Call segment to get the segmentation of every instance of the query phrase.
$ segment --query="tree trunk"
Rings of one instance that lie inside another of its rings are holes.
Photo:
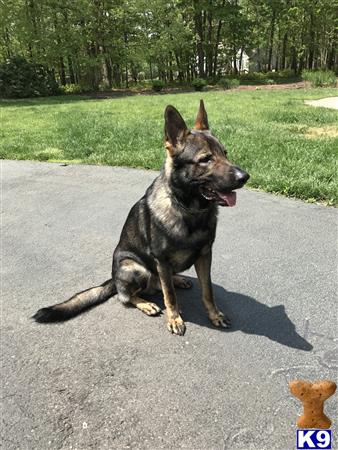
[[[235,45],[233,45],[233,64],[234,72],[237,76],[238,73],[237,62],[237,53]]]
[[[272,59],[273,47],[274,39],[275,27],[276,13],[274,9],[273,8],[271,21],[270,36],[269,44],[268,61],[268,71],[271,71],[272,67]]]
[[[180,84],[182,84],[184,79],[184,73],[181,67],[181,64],[180,59],[177,53],[176,52],[174,53],[175,57],[178,71],[178,77]]]
[[[60,77],[61,85],[66,85],[66,78],[64,62],[63,57],[60,57],[59,59],[60,67],[59,71]]]
[[[312,69],[313,67],[314,58],[315,42],[315,30],[314,17],[313,12],[311,12],[310,17],[310,31],[309,50],[308,65],[308,69]]]
[[[106,75],[109,88],[111,88],[113,83],[112,72],[112,66],[110,57],[106,56],[108,57],[105,57],[105,61]]]
[[[241,72],[242,68],[242,63],[243,53],[244,49],[242,47],[240,53],[239,68],[239,72]]]
[[[218,54],[219,48],[218,50],[220,39],[221,31],[223,23],[224,22],[220,19],[218,22],[217,30],[216,35],[216,39],[214,48],[214,52],[213,71],[213,76],[216,77],[217,70]],[[225,4],[225,0],[223,0],[222,4],[222,8],[223,8]]]
[[[203,22],[202,11],[197,11],[198,5],[198,1],[194,0],[194,5],[195,11],[194,18],[195,26],[195,30],[197,37],[197,41],[196,45],[197,49],[198,66],[199,76],[203,78],[205,74],[204,69],[204,43]]]
[[[207,48],[206,63],[206,72],[207,76],[212,77],[213,67],[213,49],[212,40],[213,22],[212,13],[210,10],[208,13],[208,34],[207,32],[208,40]]]
[[[70,82],[73,84],[75,84],[76,83],[75,78],[74,70],[73,65],[72,58],[69,54],[67,59],[68,61],[68,69],[70,78]]]
[[[172,54],[173,53],[169,52],[169,81],[172,82],[173,82],[173,69],[172,58]]]
[[[291,61],[291,69],[295,72],[293,73],[297,74],[297,57],[296,48],[293,46],[291,50],[292,54]]]
[[[280,67],[281,69],[285,69],[286,67],[286,51],[287,47],[288,35],[289,34],[285,33],[283,38],[282,49],[282,53],[280,63]]]
[[[128,73],[128,66],[126,63],[125,68],[125,86],[128,90],[129,86]]]
[[[331,70],[334,68],[335,64],[335,59],[337,58],[335,48],[335,44],[333,41],[330,51],[328,52],[327,65],[327,69]]]
[[[113,74],[114,84],[118,87],[122,86],[121,85],[121,68],[119,64],[114,64],[113,67]]]

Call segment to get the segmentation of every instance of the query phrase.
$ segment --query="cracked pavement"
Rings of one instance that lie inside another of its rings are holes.
[[[289,392],[287,382],[294,379],[336,379],[337,369],[336,249],[337,227],[337,210],[246,189],[239,192],[237,207],[220,209],[212,272],[216,298],[220,308],[231,317],[233,324],[231,331],[218,330],[210,325],[203,310],[194,270],[186,272],[193,282],[193,289],[179,291],[178,296],[187,328],[185,337],[171,336],[166,329],[164,317],[147,317],[134,308],[126,308],[111,300],[64,324],[36,324],[30,318],[38,308],[62,301],[79,291],[104,281],[110,276],[111,256],[129,209],[142,195],[155,176],[154,172],[122,168],[82,166],[16,161],[2,161],[2,312],[1,316],[2,408],[2,447],[7,450],[22,449],[174,449],[209,450],[238,449],[295,449],[295,423],[302,406]],[[326,413],[337,423],[337,393],[325,403]],[[161,296],[157,296],[158,305],[164,306]],[[334,434],[334,449],[338,443]]]

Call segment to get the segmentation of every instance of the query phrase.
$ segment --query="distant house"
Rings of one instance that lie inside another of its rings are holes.
[[[249,72],[249,67],[250,59],[246,52],[244,50],[240,49],[237,53],[236,58],[236,66],[238,71],[241,72]],[[232,67],[234,70],[234,63],[232,60]]]

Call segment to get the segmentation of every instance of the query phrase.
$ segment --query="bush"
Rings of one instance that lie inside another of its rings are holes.
[[[109,86],[109,83],[105,81],[104,81],[100,83],[98,88],[100,92],[110,91],[111,90],[111,86]]]
[[[295,77],[295,73],[294,70],[290,69],[284,69],[277,72],[276,73],[279,78],[293,78]]]
[[[161,80],[153,80],[152,85],[152,89],[157,92],[163,91],[161,90],[165,87],[165,83]]]
[[[43,66],[41,65],[31,63],[20,57],[13,57],[0,64],[0,96],[7,98],[21,98],[39,96],[47,96],[59,93],[59,88],[55,80],[53,73]]]
[[[92,90],[89,86],[80,84],[67,84],[63,86],[62,86],[59,88],[62,94],[69,95],[79,94],[84,93],[91,92]]]
[[[82,87],[78,84],[68,84],[61,87],[61,89],[62,93],[67,95],[78,94],[83,93]]]
[[[218,85],[224,88],[225,89],[231,89],[235,88],[239,86],[240,82],[238,79],[234,78],[222,78],[218,81]]]
[[[302,79],[310,82],[312,87],[324,87],[331,86],[335,87],[337,83],[336,75],[333,71],[317,70],[303,70],[302,75]]]
[[[202,91],[203,89],[207,84],[206,80],[202,78],[196,78],[192,81],[192,85],[196,91]]]
[[[268,79],[264,82],[268,85],[271,85],[276,84],[275,80],[271,79]]]
[[[267,74],[260,72],[249,72],[247,73],[241,73],[240,76],[240,80],[247,81],[254,81],[262,83],[266,81],[267,77]]]

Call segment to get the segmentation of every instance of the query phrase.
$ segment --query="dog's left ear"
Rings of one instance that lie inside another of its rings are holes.
[[[195,123],[194,128],[196,130],[209,130],[209,127],[207,114],[205,109],[203,100],[200,100],[200,104],[199,109]]]
[[[184,149],[184,145],[189,132],[184,120],[178,111],[172,105],[167,105],[165,112],[165,146],[171,156],[177,155]]]

